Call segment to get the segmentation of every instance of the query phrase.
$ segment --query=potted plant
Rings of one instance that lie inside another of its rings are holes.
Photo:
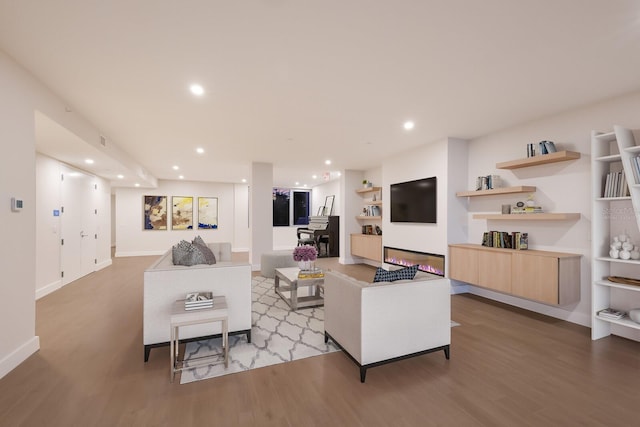
[[[317,258],[318,253],[316,248],[313,246],[305,245],[294,247],[293,255],[293,259],[298,262],[299,268],[302,270],[312,270],[312,264]]]
[[[364,178],[363,183],[364,188],[371,188],[373,186],[372,182],[369,181],[365,179]]]

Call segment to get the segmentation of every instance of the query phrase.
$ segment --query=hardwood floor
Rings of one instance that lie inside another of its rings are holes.
[[[592,342],[587,328],[469,295],[452,296],[452,317],[462,325],[452,329],[451,359],[447,362],[441,351],[369,370],[366,383],[361,385],[357,367],[341,352],[325,355],[188,384],[169,383],[169,348],[153,349],[148,363],[142,363],[142,272],[156,257],[115,258],[112,266],[81,279],[37,301],[37,332],[42,349],[0,380],[0,426],[166,426],[181,425],[308,426],[420,426],[437,425],[476,426],[590,426],[637,425],[640,403],[640,344],[614,336]],[[374,270],[367,266],[342,266],[329,259],[317,263],[370,279]]]

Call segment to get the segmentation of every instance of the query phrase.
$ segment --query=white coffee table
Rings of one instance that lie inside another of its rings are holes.
[[[314,278],[299,278],[298,275],[301,270],[295,266],[290,268],[279,268],[275,269],[275,278],[274,289],[277,294],[290,306],[291,310],[295,311],[300,308],[324,305],[324,300],[322,293],[324,282],[324,277]],[[311,287],[315,285],[315,291],[309,293],[312,295],[304,296],[298,295],[300,287]],[[288,297],[282,293],[289,292],[290,296]],[[285,284],[283,285],[280,283],[282,280]]]
[[[213,307],[193,310],[185,310],[184,300],[178,300],[173,303],[170,323],[171,331],[170,335],[171,373],[171,381],[172,383],[176,372],[200,366],[211,365],[222,363],[228,368],[228,349],[229,345],[228,334],[228,311],[225,296],[213,296]],[[222,342],[223,349],[221,353],[189,360],[188,366],[185,366],[184,360],[179,360],[179,328],[185,326],[208,323],[214,322],[221,322]]]

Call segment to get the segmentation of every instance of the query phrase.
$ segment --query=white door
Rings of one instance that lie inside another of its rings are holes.
[[[61,200],[62,200],[61,213],[61,259],[62,285],[65,285],[95,270],[96,250],[96,205],[97,191],[94,177],[62,165]]]

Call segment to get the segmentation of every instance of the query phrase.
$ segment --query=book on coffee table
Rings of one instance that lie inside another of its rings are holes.
[[[185,300],[185,310],[189,310],[213,307],[213,296],[211,292],[191,292],[186,295]]]

